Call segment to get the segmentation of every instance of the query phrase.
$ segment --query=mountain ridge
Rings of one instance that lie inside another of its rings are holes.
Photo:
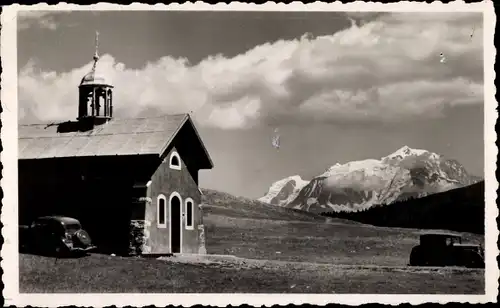
[[[411,148],[405,145],[394,152],[379,159],[368,159],[348,162],[343,164],[337,163],[309,181],[305,181],[298,175],[285,178],[272,184],[267,194],[258,200],[274,205],[287,207],[319,213],[327,211],[354,211],[363,210],[378,204],[387,204],[411,198],[423,197],[428,195],[474,184],[483,179],[476,176],[470,175],[457,160],[446,158],[442,155],[425,150]]]

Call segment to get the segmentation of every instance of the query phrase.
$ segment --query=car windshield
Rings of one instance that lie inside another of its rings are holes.
[[[461,244],[461,239],[460,237],[452,236],[454,237],[450,237],[446,239],[446,241],[447,245],[454,244]]]
[[[79,224],[75,223],[67,223],[66,225],[65,223],[65,228],[67,231],[74,232],[80,230],[81,226]]]

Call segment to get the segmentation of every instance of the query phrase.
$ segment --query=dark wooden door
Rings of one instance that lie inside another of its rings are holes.
[[[171,237],[171,253],[181,253],[181,206],[179,198],[175,196],[171,199],[170,208],[170,223],[171,229],[170,227]]]

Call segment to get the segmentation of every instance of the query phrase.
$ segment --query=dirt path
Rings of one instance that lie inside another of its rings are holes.
[[[464,273],[481,273],[485,270],[477,269],[473,269],[458,267],[421,267],[399,266],[358,265],[352,265],[330,264],[323,263],[301,262],[270,260],[250,259],[227,255],[197,255],[183,254],[170,257],[160,257],[159,260],[167,262],[176,263],[191,264],[208,265],[212,267],[227,268],[254,269],[280,269],[321,270],[364,271],[395,272],[418,273],[455,274]]]

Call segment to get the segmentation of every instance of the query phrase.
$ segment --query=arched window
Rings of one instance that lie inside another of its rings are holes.
[[[185,205],[186,221],[185,223],[186,229],[191,230],[195,229],[194,228],[194,203],[192,199],[191,198],[187,198],[185,201]]]
[[[175,170],[181,170],[181,161],[178,153],[174,151],[174,152],[171,153],[170,160],[170,168],[174,169]]]
[[[157,227],[160,228],[166,228],[166,217],[167,213],[166,206],[166,198],[164,195],[160,194],[157,199]]]
[[[108,89],[107,92],[107,111],[106,116],[111,117],[112,115],[111,108],[112,110],[112,93],[111,89]]]
[[[105,94],[104,90],[100,89],[98,91],[96,108],[96,115],[99,116],[101,115],[101,109],[104,109],[104,116],[106,111],[105,103],[106,105],[106,102]]]
[[[94,104],[94,95],[93,91],[89,91],[87,94],[87,106],[90,107],[90,116],[94,116],[95,115]]]

